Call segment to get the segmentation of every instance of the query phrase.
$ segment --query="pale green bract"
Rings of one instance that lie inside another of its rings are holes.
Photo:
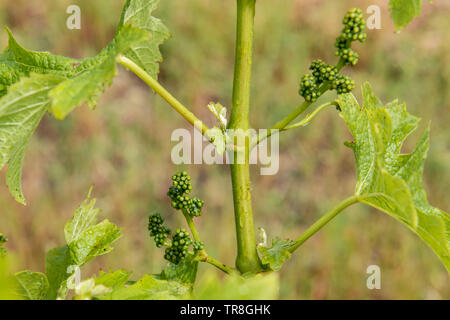
[[[346,143],[355,153],[357,173],[357,184],[355,193],[359,200],[380,210],[390,215],[407,226],[432,248],[442,261],[448,270],[450,270],[449,242],[450,238],[450,217],[448,213],[432,206],[428,203],[422,180],[424,164],[429,146],[429,126],[411,154],[400,154],[402,145],[407,136],[417,128],[419,119],[409,114],[405,105],[395,101],[383,106],[381,102],[374,94],[370,85],[366,83],[362,88],[364,101],[363,106],[359,106],[354,96],[350,94],[340,96],[338,102],[342,111],[341,116],[347,124],[355,141]]]
[[[49,285],[46,275],[42,273],[36,272],[27,271],[23,271],[15,274],[15,278],[17,282],[17,295],[23,300],[42,300],[45,298]]]
[[[391,17],[394,22],[396,30],[400,30],[407,26],[413,19],[420,16],[422,8],[422,1],[425,1],[425,0],[390,0],[389,5],[389,9],[391,12]],[[433,2],[433,0],[426,0],[427,2]]]
[[[289,249],[294,243],[290,240],[282,240],[277,237],[272,240],[272,247],[266,247],[262,245],[258,245],[257,249],[261,256],[261,262],[265,265],[270,269],[276,271],[280,269],[285,261],[291,257],[291,253]]]

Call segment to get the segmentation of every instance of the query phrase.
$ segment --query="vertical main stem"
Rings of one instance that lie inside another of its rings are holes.
[[[235,130],[240,129],[245,130],[249,129],[249,117],[251,72],[252,64],[253,36],[255,9],[255,0],[237,0],[237,27],[234,77],[232,107],[229,128]],[[249,160],[248,139],[243,143],[247,144],[239,147],[245,147],[245,163],[237,164],[237,152],[235,152],[234,159],[234,164],[231,164],[231,172],[237,239],[238,252],[236,262],[236,266],[240,272],[257,272],[261,270],[261,263],[256,250],[256,243],[252,209],[249,164]]]

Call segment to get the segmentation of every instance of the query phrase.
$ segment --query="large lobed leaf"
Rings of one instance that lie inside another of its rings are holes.
[[[424,164],[429,146],[429,126],[411,154],[401,154],[402,144],[409,134],[417,128],[419,119],[409,114],[405,105],[395,101],[384,106],[374,94],[370,85],[366,83],[363,87],[363,107],[359,106],[354,96],[350,94],[340,96],[338,101],[342,111],[341,116],[347,124],[355,141],[346,143],[355,153],[357,172],[357,184],[355,193],[360,201],[376,208],[390,215],[407,226],[432,248],[442,261],[448,270],[450,270],[449,242],[450,238],[450,216],[445,212],[432,206],[428,203],[422,180]]]
[[[422,8],[422,1],[425,1],[425,0],[390,0],[389,5],[389,9],[391,12],[391,17],[394,22],[396,30],[400,30],[407,26],[413,19],[420,16]],[[427,2],[433,2],[433,0],[426,0]]]
[[[28,51],[18,44],[8,29],[9,42],[7,48],[0,56],[0,169],[8,162],[7,183],[11,193],[18,202],[25,204],[21,186],[21,169],[27,144],[33,132],[47,110],[52,112],[56,118],[63,119],[79,105],[86,103],[93,109],[96,105],[99,97],[107,85],[110,85],[116,73],[116,59],[118,55],[123,54],[145,69],[150,75],[156,78],[158,73],[158,64],[162,59],[158,46],[170,36],[167,28],[157,19],[151,16],[160,0],[127,0],[114,39],[95,57],[78,60],[55,55],[47,52]]]
[[[0,100],[0,170],[8,163],[8,168],[6,181],[11,193],[18,202],[25,204],[25,200],[22,193],[21,182],[21,174],[23,161],[26,147],[34,131],[51,104],[48,93],[64,79],[56,75],[47,75],[33,74],[28,78],[24,78],[19,82],[11,86],[7,95],[3,96]]]

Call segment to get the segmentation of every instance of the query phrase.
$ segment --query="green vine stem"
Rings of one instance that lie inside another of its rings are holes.
[[[152,77],[144,70],[135,63],[129,59],[121,55],[116,58],[117,63],[122,65],[134,73],[159,95],[175,110],[193,126],[200,130],[206,137],[206,132],[210,129],[180,102],[174,97],[157,81]]]
[[[236,43],[235,64],[233,90],[232,107],[230,118],[229,129],[240,129],[247,130],[249,126],[250,88],[252,64],[254,18],[255,14],[255,0],[237,0],[237,22]],[[238,156],[238,152],[234,152],[234,164],[231,164],[231,172],[237,239],[237,251],[236,266],[241,273],[250,272],[257,272],[261,270],[262,266],[259,257],[257,253],[252,208],[251,191],[249,167],[249,144],[247,138],[244,145],[238,145],[237,147],[244,147],[244,155],[245,159],[244,163],[237,163]]]
[[[208,263],[214,266],[224,272],[228,274],[231,274],[236,272],[235,270],[227,266],[218,260],[210,256],[205,249],[204,249],[197,253],[196,252],[196,257],[198,261],[200,261]],[[201,240],[195,224],[192,218],[186,211],[187,210],[182,210],[183,214],[185,218],[189,228],[195,241],[201,242]]]
[[[341,212],[345,209],[354,204],[359,202],[358,197],[356,196],[351,196],[340,203],[328,212],[318,220],[300,236],[295,240],[293,245],[288,250],[292,253],[316,233],[321,229]]]

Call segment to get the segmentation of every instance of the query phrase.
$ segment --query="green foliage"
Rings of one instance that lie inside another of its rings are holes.
[[[156,77],[161,56],[158,47],[168,36],[167,30],[159,20],[149,16],[160,1],[130,0],[125,5],[123,14],[114,39],[96,57],[79,60],[53,55],[47,52],[37,52],[26,50],[17,43],[8,29],[9,42],[8,47],[0,56],[0,143],[0,169],[8,163],[7,184],[11,193],[19,203],[25,204],[21,186],[21,173],[26,146],[33,133],[46,111],[52,111],[56,118],[63,119],[76,107],[85,102],[93,109],[100,95],[111,82],[116,74],[116,57],[121,54],[125,54]]]
[[[367,82],[363,87],[363,107],[359,106],[353,95],[349,94],[339,97],[339,104],[342,111],[341,115],[349,127],[355,141],[346,144],[355,152],[357,173],[357,184],[355,193],[361,201],[370,205],[390,215],[418,234],[420,238],[428,244],[440,258],[448,270],[450,270],[449,242],[450,238],[450,216],[441,210],[433,207],[428,203],[422,180],[424,163],[429,146],[429,127],[425,132],[412,153],[406,154],[401,153],[402,144],[408,135],[416,129],[419,119],[409,114],[405,105],[395,101],[383,106],[381,102],[374,94],[370,86]]]
[[[272,247],[266,247],[260,244],[257,249],[261,256],[261,260],[263,264],[267,266],[270,270],[276,271],[282,268],[283,263],[291,257],[291,253],[288,249],[293,245],[293,241],[289,240],[282,240],[278,237],[272,240]]]
[[[66,245],[49,251],[46,256],[46,272],[50,286],[46,299],[54,299],[58,296],[64,298],[68,288],[68,284],[75,275],[78,269],[97,256],[105,254],[112,250],[111,244],[117,240],[120,236],[120,230],[113,224],[107,220],[97,223],[97,217],[99,210],[95,208],[95,199],[90,200],[90,192],[87,198],[76,210],[72,219],[66,224],[65,229]]]
[[[46,275],[41,273],[28,271],[23,271],[15,274],[15,278],[17,282],[17,293],[21,299],[26,300],[43,300],[45,297],[49,287],[49,284]]]
[[[389,5],[389,9],[391,12],[391,18],[393,19],[396,29],[396,30],[400,30],[407,26],[414,18],[419,17],[422,9],[422,2],[425,0],[390,0]],[[426,0],[429,2],[433,2],[433,0]]]
[[[6,28],[9,40],[7,49],[0,55],[0,97],[4,96],[7,92],[10,86],[16,83],[25,77],[29,77],[31,73],[46,74],[52,74],[62,77],[66,77],[70,75],[74,72],[75,67],[79,64],[78,60],[55,55],[47,52],[37,52],[27,50],[20,46],[14,38],[10,30]]]
[[[279,278],[277,274],[273,273],[254,275],[250,275],[246,278],[238,275],[232,275],[221,281],[216,274],[211,273],[206,275],[202,281],[199,284],[195,294],[194,299],[201,300],[272,300],[278,298],[279,286]]]
[[[124,27],[127,25],[144,30],[151,35],[151,39],[146,39],[132,44],[124,54],[126,56],[146,71],[151,76],[156,79],[159,72],[159,64],[162,60],[162,56],[159,50],[159,46],[171,36],[169,31],[160,20],[152,16],[152,14],[159,4],[160,0],[127,0],[123,10],[121,19],[117,29],[116,34],[120,33]]]
[[[151,275],[146,275],[141,279],[133,284],[126,287],[119,287],[115,288],[109,293],[105,295],[97,297],[98,299],[105,300],[170,300],[188,298],[190,291],[190,287],[182,284],[176,281],[161,280]]]
[[[2,247],[4,246],[3,245],[8,242],[8,238],[1,233],[0,234],[0,258],[2,258],[6,256],[7,254],[7,249]]]

